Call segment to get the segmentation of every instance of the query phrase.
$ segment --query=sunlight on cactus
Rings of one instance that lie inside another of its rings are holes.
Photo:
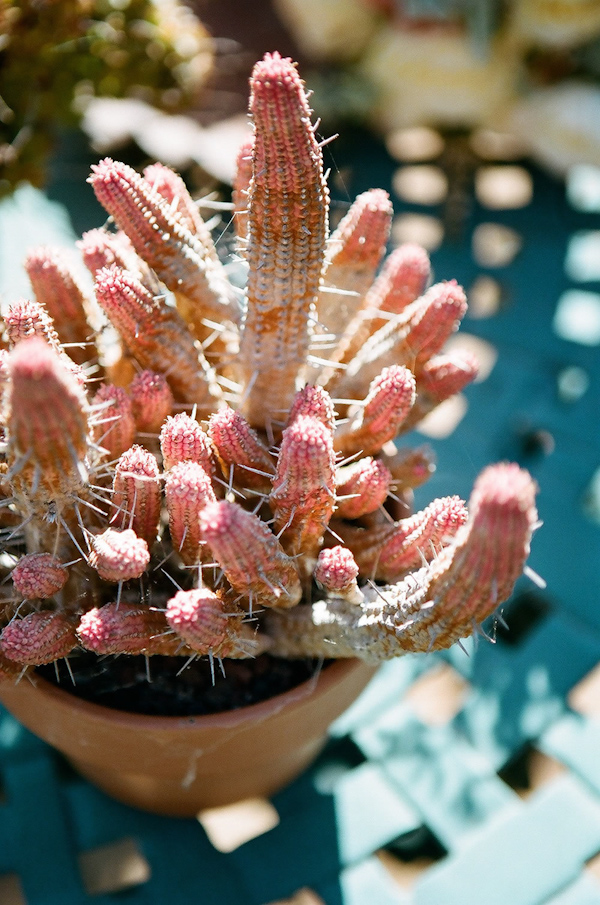
[[[427,253],[414,245],[401,246],[384,259],[393,209],[381,189],[361,194],[332,235],[328,227],[328,195],[322,157],[304,87],[294,64],[274,52],[255,65],[250,84],[254,138],[240,153],[234,195],[239,268],[248,270],[245,291],[236,287],[180,177],[156,163],[140,175],[125,164],[105,158],[88,179],[111,219],[108,227],[85,234],[78,246],[95,282],[95,297],[87,299],[57,250],[34,249],[26,259],[36,300],[16,303],[6,311],[2,360],[4,446],[2,498],[3,574],[0,677],[13,681],[30,668],[61,658],[75,659],[80,648],[99,654],[166,654],[189,658],[253,657],[263,652],[287,658],[360,657],[370,662],[444,648],[470,635],[506,601],[525,566],[537,521],[534,480],[515,464],[491,465],[478,477],[469,504],[454,496],[434,500],[420,512],[412,512],[413,493],[434,471],[431,451],[392,445],[441,402],[464,388],[478,373],[473,357],[443,350],[466,312],[465,292],[453,281],[433,284]],[[119,335],[107,358],[105,336]]]

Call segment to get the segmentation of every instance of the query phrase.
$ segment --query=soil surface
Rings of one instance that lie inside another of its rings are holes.
[[[221,666],[218,660],[213,663],[214,671],[207,659],[196,659],[186,666],[184,658],[152,656],[148,661],[142,656],[124,656],[101,659],[85,652],[69,658],[69,664],[75,681],[73,685],[64,661],[60,662],[57,675],[53,665],[38,667],[37,672],[49,681],[85,700],[119,710],[149,715],[184,716],[216,713],[235,709],[263,701],[293,688],[313,676],[323,666],[319,660],[284,660],[264,654],[254,659],[242,660],[224,660]]]

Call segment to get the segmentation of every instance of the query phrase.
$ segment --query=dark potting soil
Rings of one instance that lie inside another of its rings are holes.
[[[37,672],[47,680],[84,700],[119,710],[150,715],[184,716],[210,714],[236,709],[266,700],[291,689],[312,677],[323,666],[319,660],[284,660],[264,654],[254,659],[242,660],[223,660],[223,672],[217,660],[212,671],[207,659],[196,659],[182,669],[182,658],[154,656],[147,661],[143,656],[124,656],[101,659],[85,652],[71,657],[69,663],[74,680],[74,686],[64,661],[60,662],[57,676],[53,665],[38,667]]]

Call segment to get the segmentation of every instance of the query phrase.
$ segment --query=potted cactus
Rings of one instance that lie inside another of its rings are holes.
[[[241,149],[233,197],[240,266],[248,271],[243,290],[231,277],[180,177],[159,163],[140,173],[108,158],[94,167],[89,182],[110,216],[109,226],[83,235],[79,248],[94,278],[94,298],[87,298],[56,249],[34,249],[25,261],[36,299],[16,302],[5,310],[2,366],[4,431],[2,520],[4,589],[1,609],[0,700],[25,724],[64,752],[84,774],[118,798],[161,813],[184,814],[249,795],[270,794],[307,765],[324,742],[327,725],[355,698],[382,660],[445,648],[471,634],[509,595],[525,565],[536,520],[534,481],[515,464],[490,465],[478,478],[468,505],[456,497],[439,498],[413,513],[412,492],[433,470],[429,450],[396,447],[393,442],[477,373],[475,360],[443,349],[467,309],[464,293],[454,281],[431,285],[428,255],[413,244],[399,247],[383,262],[392,212],[387,193],[374,189],[358,197],[334,232],[328,235],[328,191],[304,87],[294,65],[274,52],[256,65],[251,78],[252,141]],[[245,688],[219,712],[219,692],[233,674]],[[155,704],[166,681],[175,707]]]

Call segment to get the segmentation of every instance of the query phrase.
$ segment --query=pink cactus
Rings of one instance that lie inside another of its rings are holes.
[[[191,649],[201,655],[217,653],[228,637],[230,618],[227,613],[227,609],[220,597],[209,589],[204,587],[186,591],[180,591],[168,601],[166,609],[166,618],[169,625],[186,643]]]
[[[121,455],[115,469],[111,513],[111,526],[121,529],[131,528],[139,538],[143,539],[151,549],[156,540],[159,521],[161,501],[158,464],[155,457],[141,446],[135,445]]]
[[[287,427],[299,416],[308,416],[316,418],[323,423],[325,427],[334,432],[335,427],[335,412],[333,402],[329,394],[321,387],[308,384],[294,395],[287,421]]]
[[[236,485],[268,493],[275,470],[274,461],[265,446],[243,416],[228,406],[224,406],[209,419],[208,434],[222,468],[224,478],[228,479],[231,472]]]
[[[93,536],[91,540],[92,548],[89,557],[89,565],[97,571],[100,578],[113,582],[127,581],[131,579],[140,577],[146,570],[150,561],[150,555],[147,542],[130,529],[120,531],[109,528],[100,534]]]
[[[199,516],[205,506],[216,501],[210,477],[203,466],[195,462],[187,461],[176,464],[167,472],[165,483],[165,496],[169,522],[170,535],[173,546],[185,564],[193,565],[202,561],[207,562],[209,557],[203,554]]]
[[[280,543],[264,522],[235,503],[221,501],[206,505],[199,516],[202,535],[233,589],[239,594],[247,598],[253,605],[283,608],[294,606],[301,599],[302,590],[297,569],[292,558],[286,555]]]
[[[339,545],[332,548],[328,548],[321,551],[318,557],[314,572],[314,578],[317,583],[329,595],[345,599],[355,603],[362,603],[363,597],[356,580],[359,574],[359,568],[350,550]]]
[[[356,519],[362,516],[376,511],[383,505],[389,494],[392,478],[390,470],[385,466],[381,460],[368,457],[359,460],[355,463],[338,469],[336,473],[336,516],[345,519]]]
[[[120,654],[155,654],[172,655],[184,648],[186,653],[190,653],[183,641],[168,634],[169,627],[163,614],[146,606],[122,602],[118,603],[109,603],[99,608],[95,607],[83,614],[77,628],[77,639],[84,648],[99,655]]]
[[[139,432],[150,433],[158,433],[163,423],[172,410],[173,404],[173,397],[167,381],[163,375],[149,370],[145,370],[136,375],[129,388],[129,393],[136,427]]]
[[[167,471],[178,463],[190,461],[201,464],[210,475],[214,470],[214,462],[213,451],[208,436],[194,419],[184,413],[180,413],[165,420],[160,433],[160,443],[164,470]]]
[[[334,440],[337,450],[349,455],[360,452],[367,454],[378,454],[384,445],[399,433],[415,401],[416,395],[416,382],[413,374],[408,368],[393,365],[385,369],[372,381],[362,407],[357,414],[346,422],[337,430]]]
[[[284,548],[293,555],[301,553],[311,556],[316,556],[335,506],[335,461],[332,432],[317,418],[309,416],[299,416],[284,430],[275,475],[269,500],[273,512],[275,531],[281,532]]]
[[[50,598],[59,592],[64,586],[68,578],[68,569],[50,553],[31,553],[21,557],[12,572],[12,579],[14,587],[18,594],[27,599],[38,599]]]
[[[94,335],[89,325],[87,311],[89,304],[64,252],[61,248],[39,247],[28,254],[24,263],[37,300],[47,308],[62,343],[68,344],[68,353],[77,363],[82,364],[96,357],[97,353],[93,341]]]
[[[112,323],[101,326],[56,251],[38,250],[27,260],[38,301],[14,303],[3,318],[6,349],[0,349],[4,452],[0,529],[6,543],[2,579],[12,578],[0,608],[0,679],[17,678],[31,667],[67,655],[77,643],[98,654],[252,657],[262,652],[296,658],[357,656],[371,662],[446,647],[469,634],[508,597],[526,561],[536,520],[534,481],[515,464],[493,465],[478,477],[468,508],[456,497],[442,497],[414,513],[414,491],[434,473],[435,459],[429,447],[396,449],[394,440],[476,376],[476,362],[447,343],[466,311],[465,292],[452,280],[427,287],[432,274],[427,253],[411,244],[400,247],[383,260],[392,214],[389,196],[376,188],[360,195],[331,236],[328,231],[328,191],[306,92],[294,64],[274,52],[255,65],[251,80],[252,141],[241,150],[233,201],[241,254],[224,265],[211,236],[181,178],[162,164],[149,165],[143,174],[107,158],[94,167],[90,182],[110,218],[105,228],[85,234],[79,248],[95,280],[96,300]],[[68,357],[74,341],[86,356],[86,371]]]
[[[132,446],[135,438],[136,429],[130,397],[124,389],[113,385],[103,384],[93,398],[92,407],[94,411],[93,430],[93,436],[96,443],[106,450],[109,459],[115,459]]]
[[[250,109],[254,122],[254,164],[248,202],[248,259],[247,310],[240,339],[238,371],[246,389],[240,410],[253,426],[260,427],[283,418],[289,409],[295,392],[298,373],[305,365],[310,342],[309,317],[317,296],[326,241],[328,192],[323,176],[322,158],[312,128],[309,109],[302,82],[293,64],[276,53],[268,54],[255,66],[251,79]]]
[[[75,628],[72,620],[61,612],[44,611],[32,613],[26,616],[14,619],[4,627],[0,636],[0,653],[9,660],[25,665],[36,666],[46,664],[67,656],[76,645]]]
[[[156,371],[166,377],[175,396],[181,401],[194,403],[207,409],[212,410],[220,393],[214,381],[213,375],[203,354],[196,344],[185,322],[175,309],[167,305],[163,299],[155,295],[134,277],[115,265],[96,272],[96,296],[99,303],[122,337],[128,349],[143,368]]]
[[[60,510],[83,489],[86,475],[84,465],[88,448],[88,435],[87,404],[79,383],[62,362],[60,356],[42,339],[36,336],[19,342],[8,358],[7,365],[10,378],[7,397],[8,457],[9,466],[14,470],[13,489],[35,507],[46,509],[52,499]]]

